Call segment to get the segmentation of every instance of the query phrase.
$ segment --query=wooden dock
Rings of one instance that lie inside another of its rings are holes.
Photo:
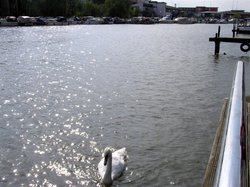
[[[221,42],[234,43],[238,43],[242,44],[240,46],[241,51],[246,52],[250,51],[250,38],[235,38],[235,29],[231,30],[233,31],[233,37],[220,37],[220,26],[218,27],[218,31],[215,35],[215,37],[211,38],[209,38],[210,43],[211,42],[214,42],[215,44],[215,50],[214,54],[217,55],[219,54],[220,50],[220,44]]]
[[[209,41],[217,42],[221,42],[236,43],[250,43],[250,38],[238,38],[224,37],[216,37],[218,38],[214,37],[216,38],[209,38]]]

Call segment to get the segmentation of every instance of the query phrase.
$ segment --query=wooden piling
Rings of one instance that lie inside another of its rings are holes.
[[[218,37],[220,37],[220,32],[221,28],[222,27],[218,26]]]
[[[235,38],[235,33],[237,33],[236,27],[234,23],[233,27],[233,31],[232,29],[233,34],[233,38]]]
[[[219,36],[218,37],[219,33],[216,33],[215,38],[215,53],[213,54],[218,55],[220,51],[220,42],[219,38],[218,40]]]
[[[219,41],[220,35],[220,31],[221,29],[219,25],[218,27],[218,31],[215,35],[215,53],[213,54],[218,55],[220,51],[220,39]]]

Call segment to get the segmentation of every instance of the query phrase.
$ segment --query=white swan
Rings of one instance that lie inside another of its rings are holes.
[[[119,149],[112,153],[113,152],[109,149],[111,148],[105,148],[104,153],[104,158],[102,158],[98,165],[98,170],[101,177],[101,183],[106,186],[111,186],[114,180],[120,177],[125,169],[128,156],[127,153],[126,148]]]

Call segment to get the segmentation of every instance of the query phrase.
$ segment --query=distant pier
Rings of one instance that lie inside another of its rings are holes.
[[[209,38],[210,43],[211,42],[214,42],[215,44],[215,49],[214,54],[217,55],[219,54],[220,50],[220,44],[221,42],[234,43],[238,43],[242,44],[240,46],[241,51],[246,52],[250,51],[250,38],[235,38],[235,29],[231,30],[233,31],[233,37],[220,37],[220,25],[218,28],[218,32],[214,35],[216,36],[212,38]]]

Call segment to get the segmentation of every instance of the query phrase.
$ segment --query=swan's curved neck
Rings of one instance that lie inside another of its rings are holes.
[[[107,160],[108,158],[107,162],[105,174],[103,179],[103,183],[109,185],[111,185],[113,181],[112,180],[111,174],[112,172],[112,154],[113,153],[109,154]]]

